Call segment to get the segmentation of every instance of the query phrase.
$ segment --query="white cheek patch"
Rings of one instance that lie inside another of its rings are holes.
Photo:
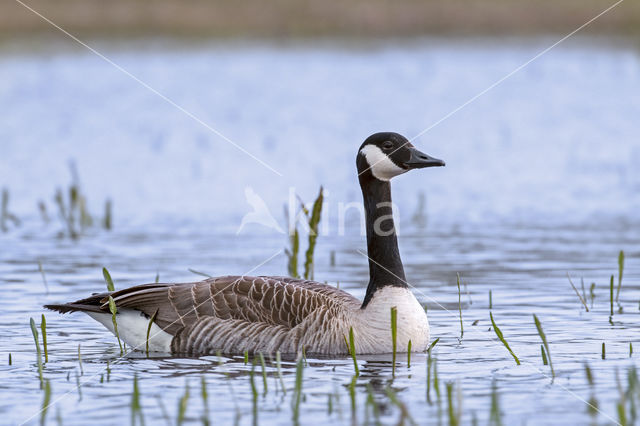
[[[375,177],[380,180],[387,181],[396,176],[408,171],[396,165],[387,155],[382,152],[380,148],[374,145],[367,145],[359,151],[364,155],[367,162],[374,176]]]

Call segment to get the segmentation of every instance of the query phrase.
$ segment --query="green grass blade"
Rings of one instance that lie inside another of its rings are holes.
[[[296,371],[294,392],[292,396],[292,419],[294,424],[299,424],[299,417],[300,405],[302,397],[303,370],[304,368],[303,359],[299,358],[296,365]]]
[[[45,363],[49,362],[48,361],[48,350],[47,339],[46,328],[47,324],[46,323],[46,319],[44,314],[42,314],[41,321],[41,329],[43,340],[43,344]]]
[[[397,349],[397,307],[393,307],[390,309],[391,321],[391,325],[392,347],[392,374],[395,378],[396,357]]]
[[[121,341],[119,335],[116,316],[117,312],[117,308],[114,300],[111,295],[108,298],[109,309],[112,315],[112,322],[114,326],[114,330],[119,346],[121,356],[123,353],[123,349]]]
[[[30,317],[30,325],[31,329],[34,339],[36,348],[37,356],[38,375],[39,375],[40,385],[41,389],[43,386],[43,376],[42,357],[41,348],[40,348],[38,331],[36,327],[35,321]]]
[[[263,355],[260,351],[259,356],[262,370],[263,386],[263,395],[266,395],[268,391],[267,377],[266,370],[265,360]]]
[[[276,351],[276,364],[277,372],[281,388],[282,388],[284,394],[286,395],[286,388],[283,379],[281,368],[281,356],[280,351]]]
[[[314,202],[309,220],[308,248],[305,254],[304,275],[305,279],[313,279],[313,259],[318,233],[318,226],[321,216],[321,212],[324,198],[323,189],[321,186],[318,196]]]
[[[150,318],[148,324],[146,334],[146,355],[148,358],[149,354],[149,341],[151,329],[155,319],[158,312],[157,308],[154,313]]]
[[[110,293],[111,292],[115,291],[115,288],[114,283],[108,270],[104,267],[103,268],[103,276],[105,281],[107,285],[107,289]]]
[[[410,368],[411,366],[411,357],[412,341],[410,340],[408,341],[407,356],[407,368]]]
[[[51,389],[50,380],[46,380],[44,384],[44,394],[41,411],[40,412],[40,425],[43,426],[46,424],[46,418],[47,412],[51,402]]]
[[[355,377],[358,377],[360,373],[359,374],[359,369],[356,356],[355,345],[353,327],[350,327],[349,336],[349,340],[348,347],[350,355],[353,361],[355,373]]]
[[[462,316],[461,301],[460,277],[459,273],[457,273],[457,274],[457,279],[458,299],[459,310],[460,330],[460,339],[462,339],[464,333]]]
[[[534,321],[539,335],[540,335],[542,341],[545,349],[552,375],[553,378],[555,378],[555,374],[550,353],[550,351],[546,336],[542,328],[541,323],[538,318],[534,313],[533,315]]]
[[[185,385],[185,393],[180,399],[178,403],[177,425],[179,426],[183,424],[185,418],[188,402],[190,395],[188,381]]]
[[[491,311],[490,313],[490,317],[493,328],[497,336],[502,343],[512,356],[514,359],[517,365],[520,365],[520,362],[518,358],[515,354],[511,349],[504,337],[503,334],[495,322]]]
[[[428,348],[428,351],[431,351],[432,348],[436,346],[435,345],[439,342],[440,338],[436,338],[430,345]]]
[[[623,250],[620,250],[618,258],[618,270],[619,274],[618,279],[618,284],[617,288],[615,301],[619,303],[619,296],[620,294],[623,275],[624,267],[625,255]]]

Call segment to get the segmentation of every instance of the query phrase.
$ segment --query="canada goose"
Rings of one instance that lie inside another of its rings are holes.
[[[77,311],[85,312],[114,333],[114,329],[108,305],[108,296],[112,296],[118,308],[117,322],[120,338],[133,348],[142,349],[146,348],[149,319],[154,318],[148,338],[149,350],[176,354],[199,355],[220,352],[230,354],[249,353],[297,353],[304,349],[307,353],[333,355],[349,353],[344,339],[353,327],[355,350],[358,354],[388,353],[392,351],[390,312],[392,307],[397,307],[397,347],[403,350],[411,339],[414,351],[425,351],[429,341],[429,327],[426,312],[408,288],[399,252],[392,214],[390,179],[413,169],[446,165],[443,161],[420,152],[404,137],[396,133],[375,133],[365,140],[358,151],[356,163],[364,201],[370,278],[363,303],[351,295],[330,285],[288,277],[268,277],[228,276],[207,279],[199,282],[172,284],[157,283],[140,285],[109,293],[98,294],[72,303],[48,305],[44,307],[63,313]]]

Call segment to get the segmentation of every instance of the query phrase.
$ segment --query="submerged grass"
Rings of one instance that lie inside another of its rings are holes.
[[[463,337],[464,332],[462,316],[461,299],[460,278],[460,276],[458,272],[457,275],[457,279],[458,299],[459,314],[460,326],[460,341]]]
[[[38,259],[38,265],[39,271],[41,275],[45,288],[47,296],[49,293],[49,289],[48,284],[43,267],[42,263],[40,259]]]
[[[534,313],[533,318],[539,335],[540,335],[542,341],[546,352],[550,368],[553,378],[555,378],[555,373],[552,362],[548,343],[544,332],[542,328],[541,323],[538,318]],[[543,361],[544,359],[544,351],[543,353]]]
[[[588,311],[589,313],[589,309],[587,305],[586,300],[580,293],[572,281],[570,276],[568,272],[566,273],[567,277],[571,286],[578,297],[580,301],[583,305],[587,313]]]
[[[207,383],[204,374],[201,377],[201,395],[204,411],[203,410],[202,420],[203,426],[210,426],[210,417],[208,399]]]
[[[501,413],[499,405],[499,398],[496,381],[494,378],[492,381],[491,404],[490,408],[489,425],[498,426],[502,426],[502,420]]]
[[[81,344],[78,344],[77,352],[78,354],[78,362],[81,375],[84,375],[82,360],[81,351]]]
[[[134,426],[137,418],[139,420],[139,424],[143,426],[145,424],[141,406],[140,399],[140,394],[139,390],[137,374],[134,373],[133,383],[132,398],[130,406],[131,406],[131,425]]]
[[[249,375],[250,383],[252,398],[252,425],[257,426],[258,422],[258,393],[254,378],[256,362],[254,357]]]
[[[283,379],[281,368],[281,356],[280,351],[276,351],[276,364],[277,372],[281,388],[282,388],[284,394],[286,395],[286,388]]]
[[[36,348],[37,360],[38,373],[40,382],[40,387],[43,388],[43,376],[42,357],[41,348],[40,348],[38,332],[35,322],[32,317],[30,320],[30,325],[31,329],[34,339]]]
[[[300,357],[296,364],[296,369],[295,384],[293,393],[292,398],[292,419],[294,424],[299,424],[300,405],[302,397],[303,372],[304,368],[303,359]]]
[[[190,394],[189,385],[187,381],[185,384],[185,391],[184,395],[180,398],[178,403],[177,420],[176,422],[178,426],[182,425],[185,419]]]
[[[610,280],[610,314],[609,321],[612,326],[613,324],[613,320],[614,310],[613,305],[614,307],[614,295],[613,297],[614,291],[614,277],[615,276],[611,275]]]
[[[392,307],[390,310],[391,320],[390,324],[391,324],[392,348],[392,374],[395,378],[396,359],[397,347],[397,307]]]
[[[512,350],[507,342],[504,337],[503,334],[495,322],[491,311],[490,313],[490,319],[494,330],[497,336],[502,343],[512,356],[514,359],[517,365],[520,365],[520,362],[518,358]]]
[[[51,387],[50,380],[45,380],[44,385],[44,392],[42,406],[40,412],[40,425],[43,426],[46,424],[46,417],[48,409],[50,405],[51,399]]]
[[[350,327],[349,334],[349,342],[348,340],[347,346],[348,350],[353,362],[355,374],[355,377],[358,377],[360,374],[356,355],[355,346],[353,327]]]
[[[266,395],[268,391],[267,377],[265,361],[265,360],[263,355],[261,351],[259,354],[259,359],[261,364],[263,383],[263,396],[267,396]]]

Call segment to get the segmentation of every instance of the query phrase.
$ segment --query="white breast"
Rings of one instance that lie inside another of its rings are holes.
[[[426,312],[409,289],[388,286],[376,291],[364,310],[359,310],[354,319],[354,334],[357,353],[392,353],[391,318],[391,308],[396,307],[398,312],[397,323],[397,352],[406,352],[410,339],[412,344],[412,351],[420,352],[427,349],[429,341],[429,326]]]

